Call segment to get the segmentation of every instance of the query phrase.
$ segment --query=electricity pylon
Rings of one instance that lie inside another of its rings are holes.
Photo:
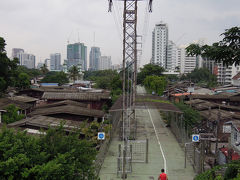
[[[123,56],[122,87],[122,126],[121,130],[123,143],[123,160],[122,165],[123,165],[122,169],[123,173],[122,176],[124,180],[126,177],[126,156],[129,152],[128,143],[129,138],[130,140],[131,132],[131,123],[136,121],[136,110],[135,112],[136,104],[136,96],[137,74],[137,66],[138,68],[137,60],[138,54],[137,43],[137,19],[138,5],[138,1],[145,1],[143,0],[118,0],[124,2],[123,19]],[[113,0],[109,0],[109,7],[108,12],[112,12]],[[148,8],[149,12],[152,12],[152,1],[154,0],[149,0],[149,4]],[[133,134],[137,134],[134,131]],[[127,79],[126,76],[126,71],[127,73]],[[127,82],[127,87],[125,86]],[[136,129],[132,128],[136,131]]]

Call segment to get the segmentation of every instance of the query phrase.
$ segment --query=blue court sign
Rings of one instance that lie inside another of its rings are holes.
[[[193,134],[192,137],[192,142],[199,142],[200,140],[200,135],[198,134]]]
[[[98,140],[105,140],[105,133],[103,132],[98,132]]]

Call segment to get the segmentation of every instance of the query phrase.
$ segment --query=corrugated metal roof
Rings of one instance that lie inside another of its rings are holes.
[[[45,108],[40,108],[35,110],[29,114],[29,116],[42,115],[62,114],[70,114],[82,116],[91,117],[95,117],[100,118],[104,116],[104,112],[103,111],[86,108],[77,106],[69,105],[66,105],[62,106],[53,107]]]
[[[6,107],[7,107],[11,104],[13,104],[19,108],[23,110],[24,110],[28,109],[32,107],[32,105],[22,102],[14,100],[12,100],[8,98],[0,98],[0,109],[6,109]]]
[[[111,98],[110,93],[106,92],[102,93],[98,93],[84,92],[66,93],[54,92],[45,92],[42,97],[42,99],[53,100],[76,100],[89,101],[87,100],[94,101],[99,101],[103,99],[109,99]]]
[[[16,96],[9,98],[9,99],[13,100],[27,103],[30,102],[34,102],[38,100],[38,99],[27,96]]]
[[[9,126],[7,127],[17,127],[32,126],[40,128],[44,128],[55,127],[60,126],[62,123],[65,130],[68,129],[70,130],[78,128],[85,122],[81,121],[66,120],[58,118],[57,118],[45,116],[35,116],[33,117],[24,119],[7,125]]]

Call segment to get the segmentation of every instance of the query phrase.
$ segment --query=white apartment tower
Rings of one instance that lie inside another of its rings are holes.
[[[106,70],[111,69],[112,65],[111,56],[102,56],[100,57],[99,70]]]
[[[177,64],[180,65],[180,73],[182,74],[191,73],[196,67],[196,60],[197,60],[196,56],[188,56],[186,52],[185,47],[181,47],[180,49],[179,47],[177,52],[179,53],[177,54],[178,60],[179,63]]]
[[[167,63],[166,65],[167,59],[167,55],[168,37],[168,27],[166,23],[161,22],[158,24],[156,24],[154,29],[152,33],[152,56],[151,63],[159,65],[163,67],[163,68],[167,68]]]
[[[168,43],[167,54],[166,69],[169,71],[175,71],[178,65],[178,49],[174,42],[173,41],[169,41]]]
[[[61,54],[59,53],[54,53],[56,54],[51,54],[50,57],[50,70],[53,71],[57,71],[61,70]]]

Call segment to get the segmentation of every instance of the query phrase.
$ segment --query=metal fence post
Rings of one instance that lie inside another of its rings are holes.
[[[148,163],[148,139],[146,139],[146,163]]]

